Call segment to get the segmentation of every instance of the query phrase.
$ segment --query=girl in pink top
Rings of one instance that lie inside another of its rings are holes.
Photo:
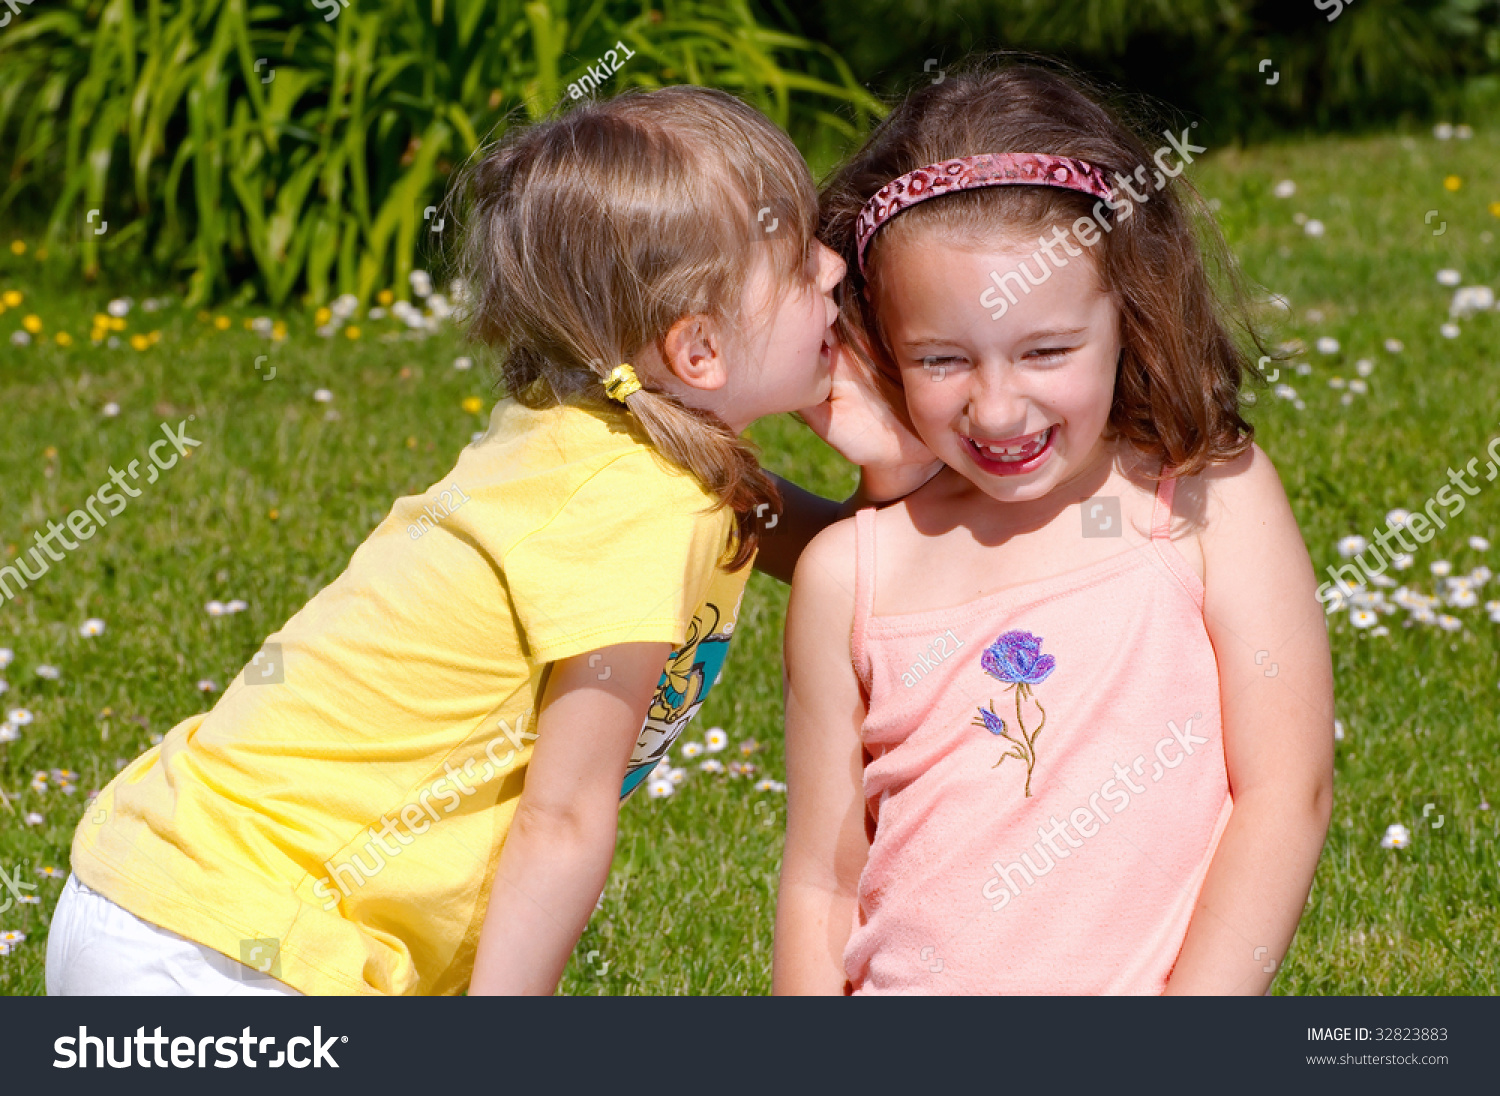
[[[899,504],[831,526],[809,545],[796,569],[786,634],[788,817],[773,974],[777,992],[932,993],[1265,993],[1298,924],[1332,808],[1332,669],[1312,568],[1276,472],[1237,410],[1247,362],[1227,332],[1183,205],[1202,202],[1179,175],[1201,148],[1191,127],[1164,133],[1155,152],[1068,78],[1027,65],[955,75],[916,92],[888,118],[825,192],[823,237],[849,264],[843,320],[914,433],[941,463],[933,478]]]

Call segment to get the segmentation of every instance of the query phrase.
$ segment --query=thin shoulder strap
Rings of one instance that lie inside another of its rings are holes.
[[[1153,510],[1151,540],[1161,560],[1200,610],[1203,604],[1204,590],[1202,581],[1172,540],[1170,534],[1172,512],[1176,483],[1176,478],[1163,478],[1158,482]]]
[[[876,568],[875,508],[867,508],[857,511],[855,518],[856,548],[855,602],[850,641],[850,649],[854,668],[867,693],[870,687],[871,668],[865,643],[865,637],[868,621],[873,612]]]

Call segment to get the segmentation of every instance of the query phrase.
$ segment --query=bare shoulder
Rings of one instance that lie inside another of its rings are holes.
[[[1201,523],[1207,543],[1227,537],[1253,536],[1256,531],[1283,528],[1292,520],[1290,508],[1279,474],[1269,456],[1255,443],[1243,453],[1228,461],[1210,466],[1197,475],[1184,480],[1184,513],[1193,512]]]
[[[792,597],[799,602],[815,604],[826,611],[843,610],[846,617],[852,617],[855,585],[857,545],[856,518],[850,517],[831,524],[813,537],[799,557],[792,581]]]

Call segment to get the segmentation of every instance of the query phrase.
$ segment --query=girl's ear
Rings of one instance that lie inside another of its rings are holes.
[[[694,389],[711,392],[722,388],[728,381],[728,364],[724,355],[724,342],[708,316],[688,315],[677,321],[659,341],[659,350],[664,364],[678,380]]]

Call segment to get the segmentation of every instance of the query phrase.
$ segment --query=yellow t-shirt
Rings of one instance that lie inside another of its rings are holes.
[[[452,472],[421,496],[403,498],[354,554],[346,570],[275,633],[210,712],[189,717],[110,782],[74,834],[71,868],[85,884],[142,918],[256,967],[309,994],[455,994],[467,988],[494,869],[524,781],[549,663],[618,642],[668,641],[674,646],[631,762],[621,797],[639,785],[692,717],[720,673],[749,571],[721,570],[734,519],[692,477],[671,466],[644,443],[623,411],[572,407],[531,410],[507,399],[495,407],[487,435],[464,450]]]

